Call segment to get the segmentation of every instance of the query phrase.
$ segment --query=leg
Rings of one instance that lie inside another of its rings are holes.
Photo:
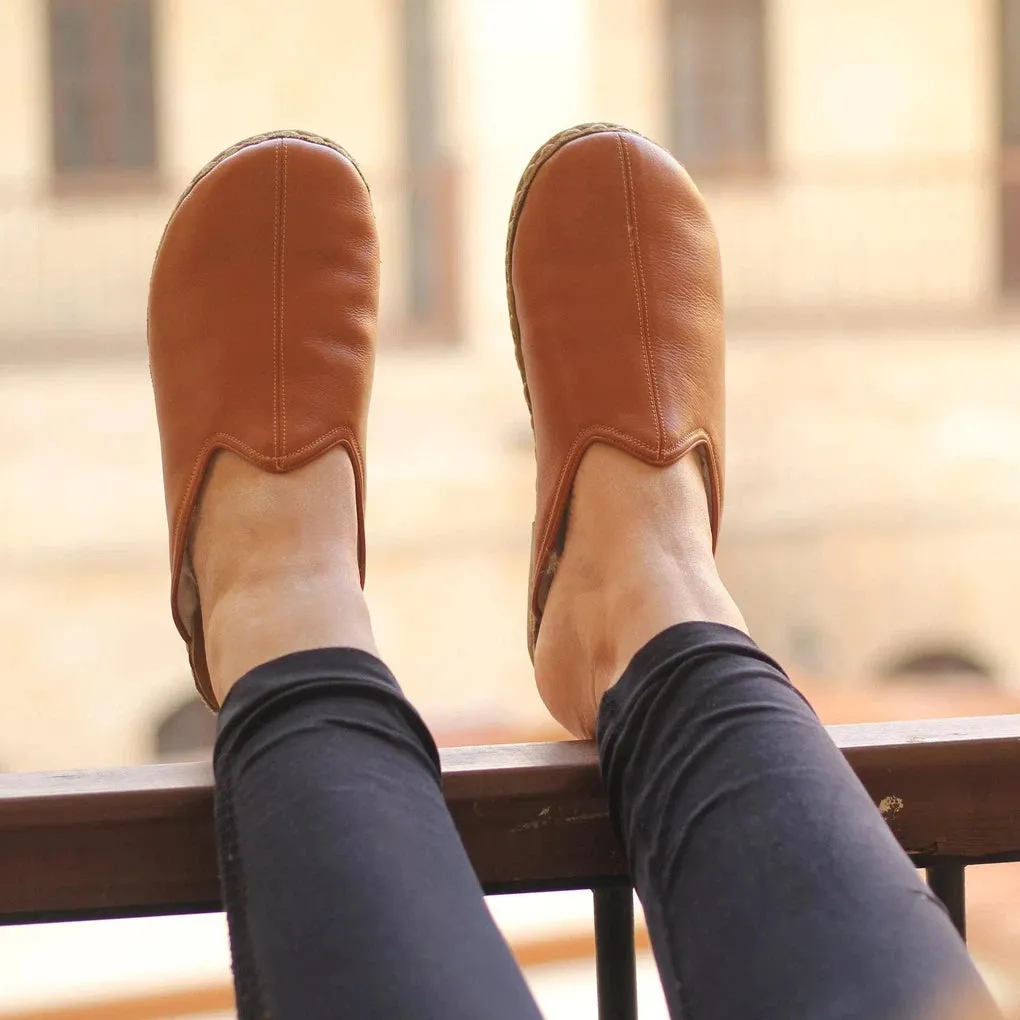
[[[356,1017],[522,1020],[539,1016],[514,960],[492,921],[442,798],[435,747],[427,730],[377,656],[358,577],[353,473],[346,452],[335,451],[288,475],[268,475],[229,454],[221,454],[210,472],[192,542],[212,684],[222,709],[215,762],[218,837],[241,1020]]]
[[[536,669],[605,694],[599,711],[598,742],[610,800],[646,913],[672,1016],[696,1020],[733,1018],[911,1020],[936,1016],[970,1017],[995,1015],[964,946],[813,713],[777,666],[744,633],[743,621],[715,571],[701,470],[691,456],[666,469],[651,468],[609,447],[594,447],[578,472],[564,552],[551,588],[536,656]]]

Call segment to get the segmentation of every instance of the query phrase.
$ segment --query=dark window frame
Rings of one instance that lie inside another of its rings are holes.
[[[154,0],[49,0],[46,6],[50,93],[50,147],[52,176],[56,190],[121,190],[135,186],[148,189],[158,179],[160,163],[156,80],[156,16]]]
[[[1014,301],[1020,297],[1020,0],[999,0],[999,57],[998,84],[1000,133],[999,197],[998,221],[999,241],[1000,291],[1003,297]]]
[[[459,174],[443,138],[439,39],[436,0],[401,0],[401,37],[404,76],[402,101],[404,130],[406,232],[404,316],[396,332],[407,345],[454,346],[461,339],[461,316],[459,226]]]
[[[769,0],[667,0],[667,22],[664,42],[668,72],[668,124],[670,149],[684,165],[701,176],[726,177],[757,177],[770,174],[772,166],[771,78],[768,34]]]

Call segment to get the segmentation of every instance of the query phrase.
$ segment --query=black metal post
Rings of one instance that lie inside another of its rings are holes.
[[[637,1020],[637,988],[634,928],[633,893],[629,886],[612,885],[594,889],[594,914],[599,1020]]]
[[[957,863],[945,863],[926,868],[926,876],[930,888],[946,907],[952,922],[964,940],[966,939],[965,874],[965,866]]]

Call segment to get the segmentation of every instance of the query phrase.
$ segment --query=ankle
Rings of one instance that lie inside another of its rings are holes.
[[[676,624],[699,621],[716,622],[746,631],[746,623],[718,575],[711,556],[690,556],[681,561],[667,551],[643,548],[624,560],[603,556],[579,565],[580,556],[562,560],[547,602],[535,654],[537,680],[548,702],[551,697],[571,706],[577,701],[583,708],[579,717],[569,722],[561,716],[564,709],[549,705],[554,714],[573,732],[593,733],[595,713],[603,695],[618,681],[638,651],[659,634]]]
[[[368,610],[357,577],[333,570],[266,570],[217,591],[207,600],[203,595],[202,614],[207,661],[213,690],[220,705],[236,681],[255,667],[290,653],[329,647],[356,647],[377,655]]]

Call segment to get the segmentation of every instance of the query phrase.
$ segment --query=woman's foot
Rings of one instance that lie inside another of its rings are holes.
[[[254,667],[291,652],[326,647],[355,647],[377,654],[359,575],[357,493],[351,461],[345,449],[334,449],[288,474],[270,474],[232,453],[220,452],[212,463],[195,516],[189,549],[200,599],[206,655],[212,688],[220,706],[235,681]]]
[[[537,683],[543,692],[555,691],[560,703],[567,700],[577,713],[571,730],[588,735],[594,731],[594,714],[604,693],[618,680],[635,653],[656,635],[674,624],[692,621],[712,621],[747,630],[742,615],[720,579],[714,559],[706,493],[697,451],[666,467],[653,467],[608,445],[600,444],[588,448],[575,477],[564,547],[559,558],[544,609],[534,657]]]
[[[599,700],[641,646],[670,625],[698,619],[744,627],[743,619],[717,576],[713,555],[723,505],[724,344],[718,247],[704,203],[689,177],[667,152],[628,129],[595,123],[564,131],[541,148],[525,172],[514,203],[506,251],[511,323],[535,432],[538,473],[528,631],[539,689],[553,715],[576,736],[593,736]]]
[[[289,652],[330,645],[374,648],[360,586],[364,578],[364,439],[375,352],[379,270],[377,233],[368,189],[352,159],[337,145],[317,136],[287,131],[253,137],[224,152],[199,174],[172,214],[155,259],[149,301],[149,353],[162,450],[171,555],[171,602],[175,622],[186,642],[198,690],[212,707],[218,707],[233,682],[255,665]]]

